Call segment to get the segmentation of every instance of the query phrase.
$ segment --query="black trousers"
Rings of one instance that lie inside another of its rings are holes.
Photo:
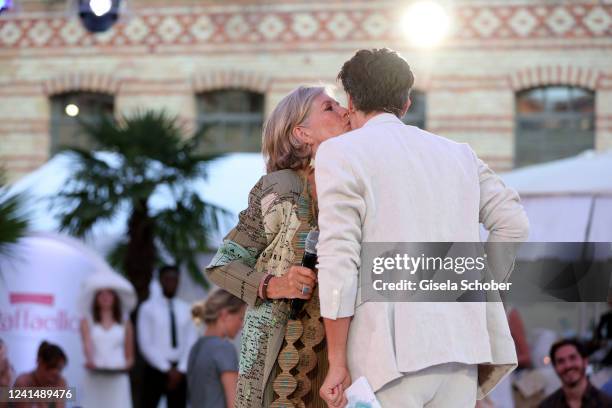
[[[185,375],[179,384],[175,389],[171,391],[167,389],[167,374],[158,370],[152,366],[145,362],[144,376],[142,396],[142,408],[157,408],[162,395],[166,396],[168,408],[186,408],[186,403],[187,385]]]

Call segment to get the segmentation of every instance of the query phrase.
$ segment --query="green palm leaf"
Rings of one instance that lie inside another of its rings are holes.
[[[130,213],[126,239],[112,251],[109,260],[125,272],[136,288],[141,300],[146,297],[154,266],[158,264],[161,252],[180,265],[184,265],[198,282],[208,286],[197,267],[196,255],[208,249],[210,233],[218,229],[220,221],[229,215],[227,211],[201,200],[192,187],[194,181],[206,178],[206,164],[219,156],[204,153],[201,147],[207,128],[200,128],[190,137],[185,137],[186,131],[179,123],[178,119],[163,112],[146,111],[116,120],[107,116],[96,122],[81,123],[84,130],[101,150],[113,153],[109,155],[68,148],[75,166],[73,174],[58,196],[55,203],[61,210],[61,228],[77,236],[86,235],[98,222],[110,220],[118,213],[127,209]],[[151,211],[149,201],[152,195],[162,191],[175,203],[167,209],[157,212]]]
[[[0,168],[0,254],[5,255],[10,255],[10,245],[17,243],[19,239],[25,235],[29,225],[28,219],[23,211],[24,195],[8,195],[4,185],[5,181],[4,171]]]

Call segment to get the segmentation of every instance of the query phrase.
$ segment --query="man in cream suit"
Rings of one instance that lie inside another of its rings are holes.
[[[497,302],[425,302],[419,303],[359,302],[358,289],[361,245],[370,242],[478,242],[480,223],[489,231],[489,241],[520,242],[527,238],[528,222],[516,192],[506,186],[475,154],[467,144],[457,143],[403,123],[400,119],[410,107],[409,93],[413,83],[413,76],[406,61],[390,49],[360,50],[344,65],[338,77],[346,92],[353,131],[324,142],[317,151],[315,168],[319,207],[318,279],[321,309],[326,331],[330,369],[319,394],[333,407],[342,407],[347,402],[342,392],[351,384],[351,378],[366,377],[384,408],[414,407],[471,408],[516,366],[516,354],[502,304]]]

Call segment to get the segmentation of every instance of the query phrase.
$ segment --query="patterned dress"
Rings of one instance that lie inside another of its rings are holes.
[[[317,227],[315,211],[308,184],[297,172],[290,170],[281,170],[262,177],[250,192],[248,208],[240,213],[238,225],[226,236],[222,245],[207,268],[208,277],[216,284],[244,300],[249,306],[245,316],[240,353],[239,375],[235,407],[253,408],[266,407],[326,407],[317,394],[327,370],[327,362],[323,328],[319,313],[318,290],[314,292],[313,296],[307,304],[300,320],[291,322],[289,332],[287,326],[290,306],[288,301],[280,299],[264,302],[258,297],[259,284],[267,272],[280,277],[292,265],[299,264],[303,255],[305,239],[309,231]]]

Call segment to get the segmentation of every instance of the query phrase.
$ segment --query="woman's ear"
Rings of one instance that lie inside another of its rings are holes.
[[[302,143],[308,145],[312,145],[314,142],[313,138],[310,135],[307,129],[302,126],[295,126],[292,131],[292,135],[296,138]]]

